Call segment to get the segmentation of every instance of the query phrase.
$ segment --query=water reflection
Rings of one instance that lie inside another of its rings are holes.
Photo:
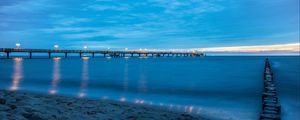
[[[81,58],[84,60],[88,60],[90,58],[86,56]]]
[[[125,97],[120,97],[119,101],[122,102],[132,103],[138,105],[140,105],[145,106],[143,105],[150,106],[159,107],[164,109],[167,110],[172,111],[176,111],[185,112],[191,114],[201,114],[202,110],[202,107],[198,106],[190,105],[181,105],[177,104],[177,105],[173,103],[167,103],[148,101],[140,98],[130,99],[130,96],[128,99]],[[106,100],[110,97],[106,96],[102,96],[101,100]]]
[[[192,114],[201,114],[199,113],[203,110],[202,109],[201,107],[196,107],[193,105],[176,105],[172,103],[165,104],[165,103],[160,102],[156,103],[152,101],[147,101],[143,99],[134,99],[133,101],[129,101],[127,102],[131,102],[138,105],[147,105],[159,107],[164,108],[167,110],[172,111],[181,111]],[[121,99],[120,101],[122,101]]]
[[[123,88],[126,93],[128,90],[128,62],[126,61],[124,69],[124,77]]]
[[[138,81],[138,88],[139,92],[146,93],[147,91],[147,87],[146,84],[147,83],[146,79],[147,81],[146,76],[143,69],[142,68],[140,75],[140,79]]]
[[[193,106],[189,106],[188,108],[188,112],[191,113],[193,112],[193,108],[195,108]]]
[[[19,86],[21,81],[23,77],[23,65],[22,67],[23,59],[21,58],[16,58],[12,59],[14,60],[14,72],[12,78],[12,84],[10,88],[10,90],[15,91],[19,89]]]
[[[125,102],[126,100],[126,98],[125,97],[121,97],[120,100],[121,102]]]
[[[123,91],[124,93],[122,94],[126,94],[127,91],[128,93],[128,86],[129,88],[128,83],[128,61],[126,60],[125,63],[124,67],[123,82]],[[119,100],[119,101],[124,102],[126,101],[126,98],[123,96],[121,96]],[[126,58],[124,59],[128,59]]]
[[[53,69],[53,74],[52,78],[51,87],[49,91],[50,94],[56,94],[57,92],[57,87],[60,80],[60,58],[54,58]]]
[[[84,59],[83,61],[82,74],[82,79],[80,89],[78,96],[81,97],[85,97],[86,95],[87,88],[88,86],[89,75],[88,71],[89,73],[88,68],[88,59]]]

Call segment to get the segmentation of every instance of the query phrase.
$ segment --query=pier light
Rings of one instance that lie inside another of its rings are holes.
[[[54,48],[57,49],[59,48],[59,45],[54,45]]]
[[[19,48],[20,48],[21,44],[20,43],[16,43],[16,47]]]
[[[88,47],[89,46],[86,46],[82,47],[86,50]]]

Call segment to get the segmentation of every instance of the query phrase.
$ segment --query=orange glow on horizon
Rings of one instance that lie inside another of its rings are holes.
[[[300,44],[298,43],[292,43],[290,44],[284,44],[270,45],[266,45],[248,46],[241,46],[225,47],[221,47],[205,48],[201,49],[201,51],[208,52],[265,52],[280,51],[295,52],[299,52],[300,50]]]

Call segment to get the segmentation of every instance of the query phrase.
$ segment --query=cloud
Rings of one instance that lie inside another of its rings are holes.
[[[59,20],[56,22],[56,24],[61,25],[68,26],[66,25],[71,25],[84,22],[89,22],[93,20],[90,18],[64,18]]]
[[[110,36],[116,38],[124,39],[133,38],[144,38],[149,35],[149,33],[144,31],[139,31],[126,29],[116,28],[109,29],[109,28],[102,28],[92,32],[85,32],[77,33],[63,34],[62,36],[67,39],[78,39],[91,38],[103,36]]]
[[[0,7],[5,6],[9,6],[17,4],[20,2],[21,2],[23,1],[9,0],[1,0],[0,5]]]
[[[41,12],[41,11],[49,8],[53,8],[55,6],[51,4],[48,4],[49,1],[47,0],[25,0],[21,2],[17,2],[9,4],[3,5],[5,6],[0,6],[0,13],[30,13],[35,12],[33,13]]]
[[[148,0],[153,3],[154,3],[154,6],[156,6],[164,8],[164,12],[168,14],[172,14],[178,16],[182,16],[196,14],[200,14],[208,12],[216,12],[220,11],[224,9],[225,8],[216,4],[216,1],[195,0],[183,0],[185,1],[179,0]]]
[[[67,32],[80,32],[93,31],[97,30],[97,28],[89,27],[55,27],[51,28],[46,28],[40,29],[40,31],[48,33],[52,33]]]
[[[108,5],[94,4],[96,5],[91,5],[84,9],[90,9],[98,11],[103,11],[107,10],[120,11],[129,10],[129,6],[125,5]]]

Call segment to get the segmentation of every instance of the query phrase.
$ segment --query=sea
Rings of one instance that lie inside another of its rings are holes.
[[[50,59],[39,57],[32,59],[17,57],[10,59],[0,59],[0,89],[4,89],[14,91],[24,91],[35,92],[52,95],[60,95],[77,97],[78,99],[83,98],[87,98],[103,100],[110,100],[133,103],[140,105],[149,105],[163,108],[172,111],[182,111],[207,117],[212,119],[225,120],[254,120],[258,119],[262,109],[261,100],[261,96],[263,89],[263,77],[264,61],[267,57],[270,59],[275,81],[282,110],[282,120],[296,120],[300,118],[300,56],[214,56],[192,57],[127,57],[114,58],[97,56],[93,58],[87,56],[80,58],[75,56],[71,56],[66,59],[58,56]]]

